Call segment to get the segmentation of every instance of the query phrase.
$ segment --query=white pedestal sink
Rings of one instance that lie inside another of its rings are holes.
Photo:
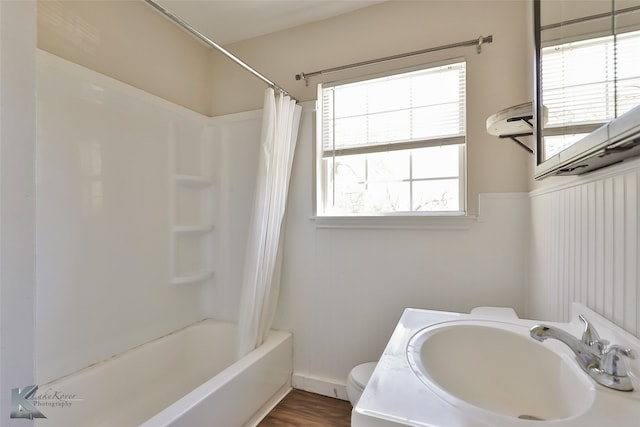
[[[462,320],[437,324],[417,332],[409,341],[407,354],[410,367],[422,382],[436,394],[453,405],[475,414],[478,418],[492,421],[499,417],[505,421],[513,419],[556,421],[577,416],[585,412],[593,403],[595,395],[595,387],[574,361],[539,344],[529,337],[528,328],[503,322],[475,320],[466,322]]]
[[[635,391],[623,392],[609,389],[598,384],[578,366],[572,351],[560,341],[550,340],[540,343],[529,336],[529,329],[541,321],[411,309],[406,308],[370,380],[352,414],[352,427],[389,427],[396,426],[449,427],[498,427],[502,426],[531,427],[549,425],[555,427],[601,427],[609,424],[618,427],[636,427],[640,421],[640,385],[636,381],[640,368],[640,360],[632,361],[632,379],[635,384]],[[562,329],[579,338],[583,327],[577,314],[584,314],[596,327],[602,338],[629,347],[640,355],[640,340],[583,306],[574,303],[571,323],[542,322]]]

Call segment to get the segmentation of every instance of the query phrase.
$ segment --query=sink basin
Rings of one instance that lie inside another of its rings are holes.
[[[502,424],[498,419],[552,421],[563,420],[581,415],[591,407],[595,398],[595,389],[592,383],[569,355],[557,352],[533,340],[524,326],[497,321],[464,321],[460,320],[435,324],[420,330],[409,340],[407,347],[408,362],[412,370],[431,391],[454,406],[469,411],[495,425]]]

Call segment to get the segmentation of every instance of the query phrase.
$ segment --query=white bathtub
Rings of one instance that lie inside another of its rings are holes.
[[[91,426],[110,427],[142,426],[147,427],[171,426],[196,427],[235,427],[255,425],[281,397],[290,390],[292,369],[292,339],[289,333],[272,331],[264,345],[234,363],[236,347],[236,325],[212,320],[205,320],[42,386],[36,392],[38,408],[47,418],[36,424],[43,427],[87,427]]]

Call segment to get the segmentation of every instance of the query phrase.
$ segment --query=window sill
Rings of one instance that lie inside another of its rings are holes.
[[[431,214],[429,215],[391,215],[369,216],[319,216],[311,217],[310,220],[315,222],[316,228],[353,229],[422,229],[445,230],[465,230],[471,228],[471,225],[479,219],[475,216],[471,216],[462,214],[436,215]]]

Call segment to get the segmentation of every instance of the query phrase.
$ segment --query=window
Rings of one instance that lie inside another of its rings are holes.
[[[465,61],[459,61],[366,80],[319,85],[317,188],[317,214],[322,216],[373,215],[400,213],[436,213],[440,214],[465,213],[465,192],[466,90]]]
[[[576,142],[597,128],[631,109],[640,103],[640,30],[626,33],[588,39],[546,47],[542,49],[542,86],[544,104],[548,109],[548,120],[544,129],[545,141],[544,159],[548,159]]]

